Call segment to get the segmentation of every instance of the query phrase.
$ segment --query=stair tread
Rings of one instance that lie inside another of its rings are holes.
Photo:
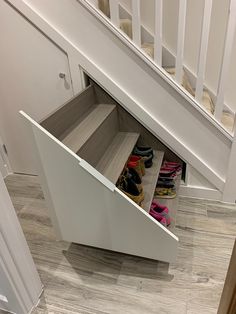
[[[162,163],[164,155],[164,151],[154,151],[153,164],[151,168],[146,168],[145,170],[145,174],[143,177],[142,182],[144,193],[144,198],[143,207],[145,211],[149,212],[150,207],[153,199],[157,181],[158,179],[159,173]]]
[[[94,106],[92,111],[84,118],[81,123],[79,123],[74,129],[73,127],[72,131],[61,141],[74,152],[77,153],[79,150],[99,127],[111,113],[116,107],[115,105],[104,104],[100,104]]]
[[[132,151],[140,135],[139,133],[129,132],[118,132],[100,160],[95,168],[99,171],[106,177],[110,180],[115,184],[117,181],[124,167],[126,162]]]

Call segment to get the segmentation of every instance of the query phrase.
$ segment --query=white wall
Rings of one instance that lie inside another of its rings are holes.
[[[229,4],[230,0],[213,0],[213,5],[211,25],[208,51],[206,75],[206,86],[216,94],[217,90],[219,74],[224,42]],[[197,74],[198,57],[201,29],[201,19],[203,10],[204,0],[187,0],[187,15],[185,40],[184,63],[193,73]],[[176,54],[177,40],[178,10],[179,0],[163,0],[163,7],[164,12],[163,21],[163,44],[174,54]],[[234,41],[233,54],[226,94],[226,103],[231,109],[236,110],[236,91],[235,87],[236,75],[236,61],[235,57],[236,49],[236,40]],[[143,25],[153,33],[154,31],[154,23],[155,19],[154,12],[154,6],[155,0],[141,0],[141,16]],[[121,0],[119,1],[131,11],[131,0]]]
[[[47,114],[65,102],[73,96],[67,55],[55,45],[38,30],[34,27],[8,4],[4,1],[0,1],[0,29],[2,30],[0,38],[0,67],[1,71],[0,80],[0,132],[3,142],[6,144],[11,165],[14,172],[35,173],[35,169],[33,157],[30,150],[30,139],[27,132],[23,126],[18,112],[22,109],[31,114],[37,121],[43,118]],[[67,79],[67,85],[63,80],[59,78],[59,72],[65,72]]]

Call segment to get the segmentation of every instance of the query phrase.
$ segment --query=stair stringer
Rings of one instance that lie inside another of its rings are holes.
[[[165,228],[125,195],[113,184],[85,161],[75,154],[25,113],[21,112],[28,127],[33,136],[34,143],[33,146],[39,164],[41,181],[53,224],[58,234],[62,240],[68,241],[115,251],[168,262],[173,262],[177,256],[178,239],[175,235]]]
[[[208,117],[197,109],[178,91],[170,85],[170,80],[168,76],[164,77],[150,67],[149,64],[142,59],[124,43],[118,35],[114,33],[86,8],[82,5],[78,5],[77,15],[80,32],[77,33],[76,41],[79,45],[81,53],[81,58],[78,64],[95,79],[100,84],[122,105],[156,136],[185,161],[195,168],[215,186],[218,190],[223,191],[228,161],[232,143],[232,138],[218,126],[210,122]],[[99,47],[103,50],[97,53]],[[89,37],[86,30],[89,29]],[[106,46],[106,50],[101,48]]]

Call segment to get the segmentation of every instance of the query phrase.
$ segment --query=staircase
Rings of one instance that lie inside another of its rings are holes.
[[[129,12],[118,2],[106,0],[98,0],[98,9],[117,26],[127,35],[129,39],[133,41],[135,34],[139,32],[138,38],[140,38],[139,43],[144,53],[154,61],[155,50],[154,46],[156,45],[156,51],[158,48],[158,43],[154,42],[155,38],[149,33],[142,40],[142,26],[140,20],[140,1],[133,1],[134,8],[139,15],[139,30],[133,30],[132,13]],[[202,99],[196,99],[196,87],[192,86],[183,64],[182,75],[180,82],[183,89],[189,93],[208,114],[212,117],[214,117],[215,109],[215,105],[211,96],[207,88],[205,88],[201,91],[202,95]],[[220,121],[222,125],[227,131],[232,132],[234,131],[235,113],[225,104],[221,114]],[[164,68],[167,73],[175,80],[176,76],[176,70],[174,66],[164,67],[162,60],[158,60],[160,61],[156,64]],[[161,43],[159,43],[160,47],[158,53],[160,54],[159,59],[162,59],[162,54],[163,48]],[[148,36],[150,42],[145,42],[145,38]],[[119,15],[125,15],[127,18],[120,18]],[[159,4],[159,7],[157,9],[161,10],[162,5]],[[112,14],[113,20],[111,17],[111,9],[113,10]],[[209,14],[211,9],[212,8],[204,8],[209,10]]]
[[[202,34],[199,49],[199,58],[197,75],[193,76],[183,62],[184,37],[187,0],[179,1],[178,41],[178,47],[176,55],[171,54],[164,45],[162,38],[163,0],[156,1],[155,13],[156,19],[156,28],[154,33],[148,33],[140,19],[140,0],[132,1],[132,10],[122,6],[117,0],[111,0],[109,4],[109,12],[103,12],[99,9],[97,0],[80,0],[59,4],[56,10],[52,11],[50,5],[44,6],[41,2],[9,0],[9,4],[29,20],[59,47],[68,54],[68,58],[72,79],[74,94],[82,90],[84,85],[83,78],[85,72],[102,86],[119,103],[172,151],[188,164],[202,181],[207,180],[212,191],[219,192],[216,197],[227,201],[234,202],[235,194],[233,190],[235,174],[234,169],[234,147],[235,139],[234,132],[229,131],[232,125],[233,112],[224,101],[225,85],[232,47],[235,24],[235,1],[231,0],[221,70],[217,96],[206,85],[204,79],[206,55],[209,32],[209,23],[212,7],[212,1],[204,1],[205,5],[202,18]],[[62,19],[60,13],[66,10],[69,14]],[[206,106],[202,105],[202,98]]]

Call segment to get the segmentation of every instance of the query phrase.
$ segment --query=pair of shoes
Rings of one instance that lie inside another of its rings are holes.
[[[133,149],[133,154],[139,156],[143,158],[145,166],[145,168],[149,168],[151,167],[153,162],[152,161],[154,155],[153,150],[151,147],[141,146],[135,146],[134,151]]]
[[[168,167],[162,166],[159,173],[159,178],[168,178],[173,180],[177,178],[176,170],[172,168]]]
[[[173,179],[169,180],[161,179],[158,178],[158,180],[156,186],[156,187],[163,188],[175,188],[175,181]]]
[[[141,180],[137,172],[133,169],[134,170],[128,169],[129,170],[126,169],[119,179],[117,183],[117,187],[131,199],[140,206],[142,206],[142,203],[144,199],[144,194],[143,189],[141,185]]]
[[[171,220],[169,216],[169,211],[167,207],[158,203],[157,201],[153,200],[151,206],[149,213],[150,215],[158,221],[165,226],[169,226],[171,224]]]
[[[144,174],[145,176],[145,167],[143,158],[139,156],[133,155],[132,154],[129,158],[127,165],[127,166],[130,170],[131,168],[136,170],[140,177],[141,178]]]
[[[167,168],[172,169],[176,171],[176,175],[180,175],[182,172],[182,167],[180,163],[176,162],[174,162],[164,161],[163,166]]]
[[[176,191],[175,187],[171,188],[168,188],[156,187],[154,197],[158,198],[171,199],[176,197]]]

